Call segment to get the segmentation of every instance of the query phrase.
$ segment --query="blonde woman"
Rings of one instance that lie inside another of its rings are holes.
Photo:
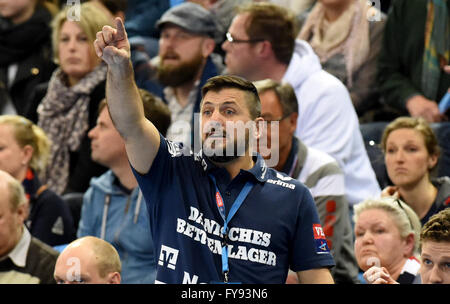
[[[0,169],[6,171],[16,179],[22,183],[27,197],[29,201],[29,214],[26,223],[31,235],[52,246],[68,243],[74,239],[75,235],[75,230],[72,217],[68,207],[59,196],[49,189],[46,185],[41,183],[38,177],[39,173],[43,171],[47,164],[50,150],[50,143],[43,130],[24,117],[13,115],[2,115],[0,118]]]
[[[415,256],[417,255],[419,246],[419,238],[421,226],[420,222],[416,214],[409,206],[397,199],[391,198],[380,198],[367,200],[354,206],[355,236],[355,242],[354,246],[355,254],[359,267],[365,272],[364,277],[368,283],[392,283],[396,282],[404,284],[409,284],[415,282],[419,277],[417,275],[420,267],[420,263]]]
[[[70,13],[68,8],[57,15],[53,21],[52,26],[53,31],[52,35],[54,58],[59,66],[53,74],[43,98],[38,108],[38,124],[48,135],[52,142],[50,161],[46,171],[45,180],[53,191],[59,194],[67,192],[83,192],[87,190],[91,177],[100,175],[107,169],[95,163],[90,158],[90,141],[86,134],[96,123],[98,105],[105,96],[105,81],[107,68],[96,55],[93,48],[96,32],[101,30],[104,25],[111,24],[111,19],[97,4],[90,2],[81,4],[79,19],[69,19]]]
[[[433,131],[428,124],[423,118],[401,117],[395,120],[385,127],[381,142],[381,147],[384,153],[387,172],[393,184],[384,189],[382,193],[383,196],[393,196],[401,199],[413,209],[419,217],[423,225],[434,214],[448,207],[450,202],[450,178],[447,176],[436,178],[431,178],[430,174],[437,164],[440,152],[438,141]]]

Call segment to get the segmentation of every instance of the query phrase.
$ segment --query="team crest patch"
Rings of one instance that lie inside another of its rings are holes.
[[[322,228],[320,224],[313,224],[312,230],[313,228],[314,239],[316,246],[316,253],[319,254],[327,254],[329,253],[329,249],[328,247],[326,238]]]

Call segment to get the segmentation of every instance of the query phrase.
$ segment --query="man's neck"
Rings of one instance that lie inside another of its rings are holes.
[[[189,103],[189,97],[190,93],[194,87],[195,81],[190,81],[186,83],[176,87],[173,87],[174,94],[178,103],[179,103],[182,108],[186,107]]]
[[[292,141],[291,139],[287,145],[287,146],[280,148],[278,164],[273,168],[276,170],[282,172],[286,164],[288,158],[290,154],[292,147]]]
[[[230,179],[233,180],[239,173],[241,169],[244,170],[248,170],[252,168],[255,164],[252,157],[248,154],[245,155],[237,158],[233,160],[226,163],[220,163],[212,161],[217,167],[222,167],[226,169],[230,175]]]
[[[278,82],[281,82],[287,70],[288,66],[288,65],[285,64],[277,61],[278,60],[274,60],[274,62],[270,63],[268,63],[259,69],[262,72],[258,75],[255,75],[251,81],[254,81],[266,79],[271,79]]]
[[[137,187],[137,182],[133,174],[130,166],[127,160],[126,162],[122,162],[118,165],[113,167],[111,167],[111,169],[114,174],[119,180],[122,185],[128,189],[131,190]]]

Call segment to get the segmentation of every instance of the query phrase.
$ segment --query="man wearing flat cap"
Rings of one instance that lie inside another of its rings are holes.
[[[171,111],[171,124],[167,133],[167,138],[173,141],[181,142],[189,148],[194,146],[194,114],[199,112],[201,96],[200,89],[209,78],[219,74],[216,66],[213,62],[211,55],[215,48],[216,24],[212,14],[200,5],[190,2],[186,2],[173,7],[163,14],[156,24],[157,28],[160,30],[159,51],[158,81],[164,86],[164,98]]]

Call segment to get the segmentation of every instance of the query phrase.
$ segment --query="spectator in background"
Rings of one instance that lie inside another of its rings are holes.
[[[93,2],[97,2],[111,14],[112,19],[113,21],[115,17],[118,17],[125,21],[125,14],[127,9],[128,1],[126,0],[92,0]]]
[[[293,17],[289,12],[282,8],[269,3],[254,3],[240,9],[237,15],[232,21],[227,38],[221,47],[226,51],[225,61],[228,73],[238,75],[253,81],[269,78],[279,82],[284,81],[289,83],[293,86],[299,105],[299,114],[296,135],[305,145],[326,152],[337,160],[344,173],[347,199],[350,205],[356,204],[368,197],[375,197],[379,195],[380,189],[366,152],[359,127],[358,119],[347,90],[343,84],[333,76],[322,69],[318,58],[314,53],[312,49],[305,41],[295,40],[296,32]]]
[[[449,206],[450,200],[450,178],[447,176],[436,178],[431,178],[430,174],[438,162],[440,152],[436,136],[426,121],[422,118],[400,117],[392,122],[385,128],[382,139],[381,144],[382,149],[385,155],[385,161],[388,174],[394,186],[389,186],[383,190],[383,196],[393,196],[401,199],[415,211],[424,225],[432,215]]]
[[[54,269],[54,278],[57,284],[121,284],[121,264],[119,256],[115,248],[107,242],[101,239],[91,236],[87,236],[76,240],[71,243],[62,251],[57,260]]]
[[[372,6],[365,0],[318,0],[304,22],[298,38],[308,42],[320,59],[323,69],[335,76],[344,83],[349,91],[355,109],[361,122],[374,121],[374,114],[380,110],[378,90],[376,83],[377,61],[381,46],[386,16]]]
[[[294,16],[298,16],[307,11],[311,9],[314,4],[315,4],[316,0],[270,0],[267,2],[271,2],[278,5],[282,6],[291,11],[296,15]]]
[[[95,55],[93,43],[97,31],[101,29],[105,24],[111,24],[111,19],[94,2],[81,3],[80,21],[72,21],[68,19],[68,8],[60,12],[53,21],[53,44],[55,60],[59,63],[59,67],[54,72],[46,90],[39,95],[45,95],[38,107],[38,124],[47,134],[52,142],[50,162],[45,173],[45,181],[52,190],[59,194],[70,192],[83,192],[87,190],[91,176],[100,176],[107,169],[91,161],[90,155],[90,141],[87,135],[88,130],[94,126],[96,121],[98,105],[105,95],[105,82],[107,67]]]
[[[438,104],[450,87],[450,75],[443,70],[450,64],[450,6],[447,1],[423,0],[397,0],[392,2],[386,25],[382,49],[380,55],[378,74],[377,78],[379,83],[381,93],[386,104],[395,109],[394,117],[407,115],[415,117],[422,117],[429,122],[439,122],[444,119],[443,114],[439,112]]]
[[[449,265],[450,261],[450,209],[445,209],[431,217],[429,221],[423,226],[420,236],[421,248],[421,267],[419,273],[420,273],[423,284],[450,284],[450,269]]]
[[[167,133],[167,138],[172,141],[181,142],[188,147],[194,146],[194,115],[200,111],[201,88],[209,78],[218,74],[217,68],[213,62],[211,55],[215,47],[216,24],[211,13],[198,4],[187,2],[173,7],[163,14],[156,24],[160,31],[158,72],[157,77],[160,84],[164,86],[164,98],[171,111],[171,125]]]
[[[49,25],[53,15],[58,8],[42,0],[3,0],[0,6],[0,114],[18,114],[36,121],[36,107],[30,102],[35,86],[48,81],[55,67],[52,61],[51,38],[51,30]]]
[[[150,229],[151,225],[145,202],[130,167],[125,148],[125,142],[113,125],[105,100],[100,105],[97,125],[89,133],[92,143],[92,159],[111,169],[99,177],[92,179],[89,188],[84,197],[79,228],[77,233],[78,237],[90,235],[98,237],[111,243],[119,253],[122,265],[122,283],[137,283],[153,284],[155,280],[157,258]],[[139,90],[146,118],[152,121],[161,133],[165,134],[170,123],[170,112],[167,106],[163,102],[144,90]]]
[[[210,11],[216,20],[217,30],[216,44],[217,44],[215,51],[223,56],[223,51],[220,47],[221,43],[226,39],[226,33],[236,12],[236,6],[251,2],[253,0],[188,0],[189,2],[193,2],[201,5]]]
[[[364,272],[364,278],[369,283],[373,283],[379,278],[375,274],[377,269],[382,269],[391,280],[403,284],[410,284],[416,281],[420,263],[414,256],[418,253],[419,243],[419,237],[421,226],[420,222],[416,214],[409,206],[398,199],[388,198],[382,199],[368,199],[354,206],[355,212],[354,218],[355,226],[355,254],[359,266]]]
[[[52,276],[58,254],[59,253],[37,239],[31,236],[24,223],[28,215],[28,206],[24,191],[19,181],[4,171],[0,170],[0,206],[0,283],[31,284],[50,284],[55,282]]]
[[[72,216],[68,207],[62,199],[45,185],[40,182],[39,175],[45,168],[48,161],[50,150],[50,143],[46,135],[43,130],[24,117],[13,115],[0,115],[0,170],[4,170],[10,174],[16,179],[21,182],[25,190],[26,195],[29,201],[29,214],[26,220],[26,224],[32,236],[51,246],[66,244],[75,239],[75,231]]]
[[[128,0],[127,8],[125,16],[126,21],[125,22],[132,47],[133,48],[138,48],[146,53],[151,58],[158,54],[158,44],[159,32],[155,26],[157,21],[159,20],[163,13],[167,11],[170,7],[170,0]]]
[[[298,105],[294,90],[289,83],[280,84],[268,79],[254,82],[261,101],[261,116],[267,123],[267,134],[263,134],[262,138],[267,138],[267,148],[271,151],[270,155],[263,155],[262,151],[258,151],[266,158],[267,165],[300,181],[308,187],[314,199],[328,244],[337,265],[330,270],[336,283],[357,283],[358,269],[353,250],[353,234],[348,213],[349,207],[345,194],[344,177],[342,171],[334,158],[323,152],[307,146],[294,136],[298,115]],[[278,122],[278,128],[273,127]]]

